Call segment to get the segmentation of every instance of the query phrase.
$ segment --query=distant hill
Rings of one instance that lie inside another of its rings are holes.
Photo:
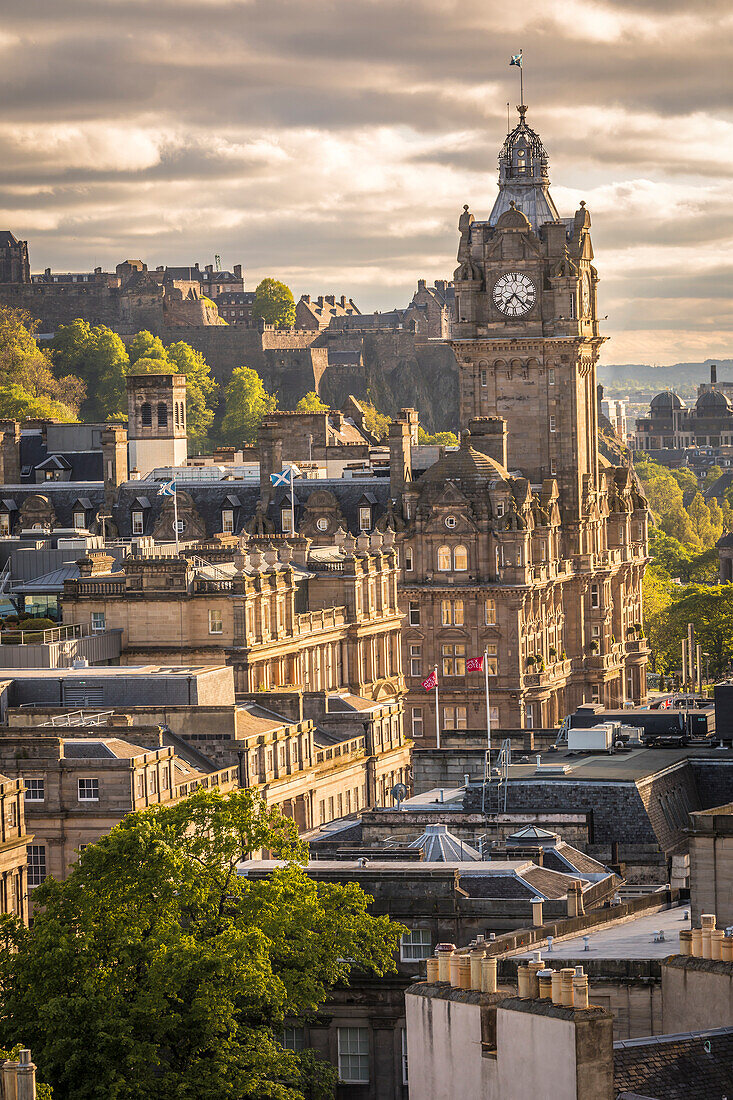
[[[598,367],[598,380],[607,390],[610,395],[622,395],[621,391],[631,394],[635,392],[656,393],[668,388],[676,389],[682,396],[694,396],[699,383],[710,381],[710,367],[714,362],[717,366],[717,376],[719,381],[733,381],[733,359],[707,359],[703,362],[689,363],[679,363],[667,366],[655,366],[648,364],[611,364]]]

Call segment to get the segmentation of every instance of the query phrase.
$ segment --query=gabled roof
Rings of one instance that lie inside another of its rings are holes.
[[[656,1100],[712,1100],[733,1095],[733,1027],[675,1035],[664,1035],[614,1043],[614,1086],[622,1095],[630,1093]]]

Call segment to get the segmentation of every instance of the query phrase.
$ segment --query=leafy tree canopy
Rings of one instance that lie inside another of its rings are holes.
[[[47,879],[35,894],[36,914],[30,931],[8,916],[1,919],[4,945],[0,951],[1,1034],[8,1046],[22,1037],[58,1100],[180,1100],[263,1098],[282,1100],[332,1095],[334,1072],[326,1063],[285,1050],[277,1039],[284,1018],[304,1018],[322,1003],[334,982],[347,982],[353,965],[381,974],[394,969],[393,954],[401,928],[367,912],[368,898],[355,883],[344,886],[313,882],[301,867],[307,856],[292,821],[267,808],[257,793],[248,789],[227,795],[201,789],[185,801],[127,816],[112,832],[84,850],[65,883]],[[266,880],[238,878],[235,867],[244,853],[265,848],[287,861]]]
[[[315,391],[309,391],[296,403],[295,411],[303,413],[316,412],[326,412],[330,410],[330,407],[322,402]]]
[[[267,392],[259,375],[252,368],[240,367],[234,369],[230,382],[225,391],[225,411],[222,423],[221,433],[225,441],[233,446],[255,442],[259,425],[264,417],[273,412],[277,406],[277,398]]]
[[[105,419],[126,418],[126,379],[129,374],[174,373],[186,374],[187,383],[187,416],[188,436],[195,441],[205,440],[210,430],[214,419],[214,405],[218,387],[211,375],[211,369],[201,353],[182,341],[165,347],[160,339],[146,330],[138,331],[127,347],[117,333],[102,325],[92,327],[85,321],[78,319],[68,325],[60,327],[51,344],[55,362],[79,375],[86,383],[90,395],[83,411],[88,418]]]
[[[269,324],[275,325],[280,328],[288,328],[293,326],[295,322],[295,304],[292,292],[287,285],[272,278],[264,278],[256,288],[252,312],[253,318],[260,318]]]
[[[379,441],[388,437],[389,429],[390,417],[379,411],[371,401],[367,400],[360,400],[359,402],[364,414],[364,425],[368,432]]]
[[[35,337],[39,323],[26,311],[0,306],[0,417],[12,419],[22,419],[28,417],[55,418],[64,421],[75,421],[85,394],[84,382],[72,372],[57,379],[50,356],[38,346]]]
[[[442,445],[452,447],[458,446],[459,440],[456,434],[449,431],[437,432],[429,435],[421,426],[418,431],[418,442],[422,445]]]

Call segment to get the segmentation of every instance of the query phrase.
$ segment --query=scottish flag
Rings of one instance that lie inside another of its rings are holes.
[[[522,50],[517,54],[512,56],[510,60],[510,67],[515,66],[522,67]]]
[[[175,496],[176,490],[176,482],[174,481],[163,482],[158,491],[158,495],[169,496]]]
[[[292,478],[301,476],[301,472],[297,466],[293,464],[288,469],[284,470],[280,473],[274,473],[270,475],[271,482],[274,487],[283,486],[290,486]]]

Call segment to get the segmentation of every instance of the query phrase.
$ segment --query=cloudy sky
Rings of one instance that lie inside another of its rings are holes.
[[[450,277],[455,264],[457,218],[465,201],[478,218],[488,216],[496,191],[496,157],[506,129],[506,102],[518,103],[517,70],[508,68],[509,54],[524,49],[527,116],[548,147],[555,204],[568,216],[584,198],[591,210],[607,335],[606,362],[669,362],[733,356],[733,9],[728,0],[614,0],[608,4],[586,0],[340,0],[9,0],[0,27],[0,225],[29,240],[32,267],[82,271],[138,256],[150,264],[210,263],[218,252],[225,268],[242,261],[251,288],[265,274],[284,278],[296,293],[347,293],[365,310],[406,304],[418,277]]]

